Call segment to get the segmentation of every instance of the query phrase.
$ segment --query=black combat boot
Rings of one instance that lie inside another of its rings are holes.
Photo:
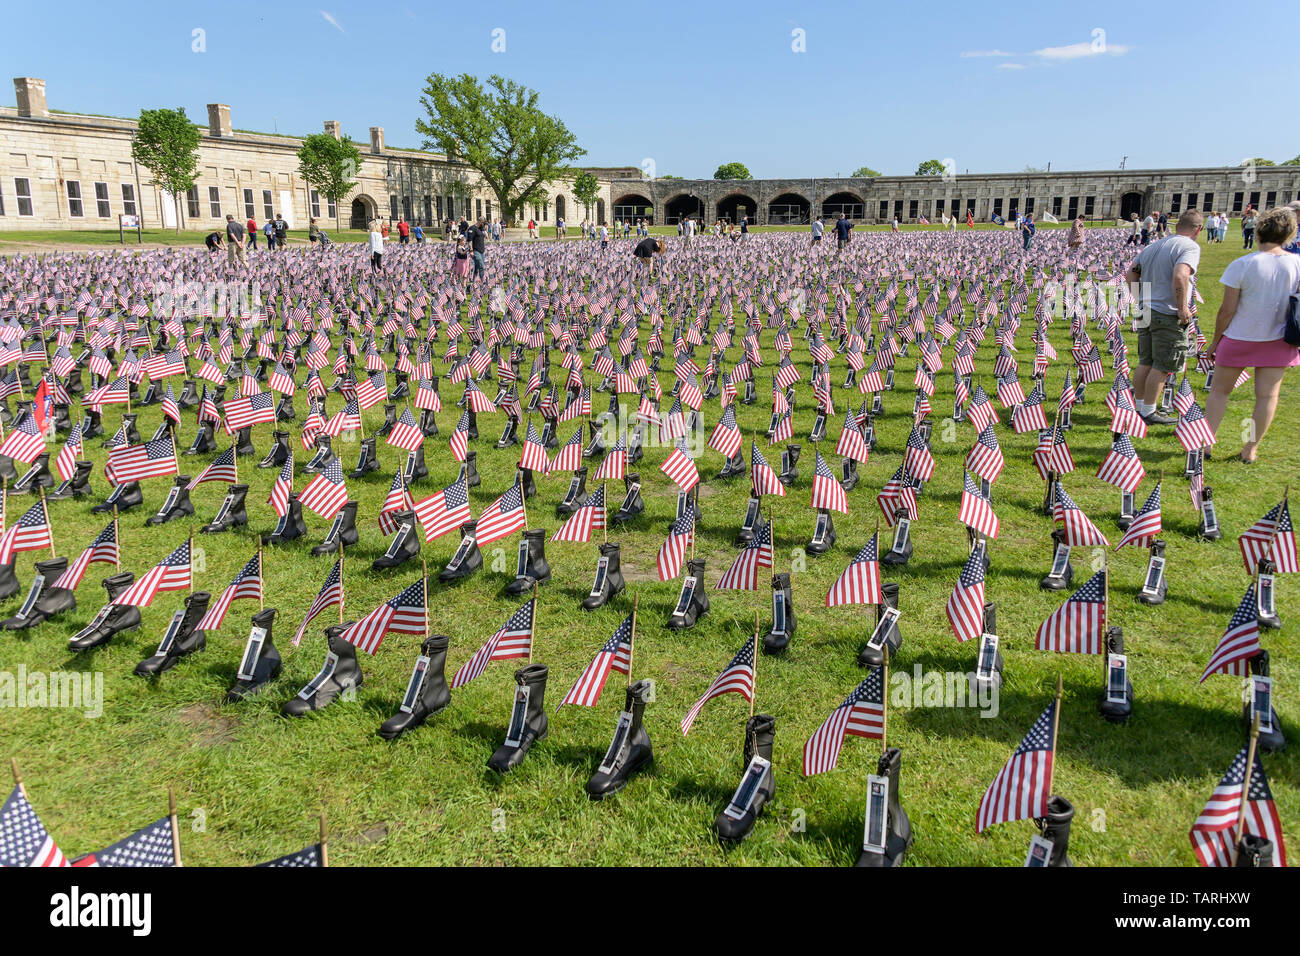
[[[517,418],[512,416],[508,418],[501,435],[495,443],[496,449],[501,449],[520,444],[517,432],[519,423]]]
[[[1067,856],[1071,824],[1075,811],[1071,803],[1065,798],[1053,795],[1048,799],[1048,813],[1046,817],[1034,819],[1044,838],[1051,841],[1053,845],[1048,867],[1070,867],[1074,866]]]
[[[483,564],[483,558],[475,538],[476,521],[469,521],[461,526],[462,540],[449,563],[439,574],[439,580],[444,583],[466,577],[479,570]]]
[[[880,564],[888,566],[904,566],[909,562],[913,554],[914,546],[911,531],[911,522],[907,517],[906,509],[899,509],[896,516],[895,536],[889,549],[880,555]],[[897,540],[901,524],[903,520],[908,520],[906,537],[899,549]]]
[[[138,415],[131,413],[123,414],[122,426],[125,436],[125,445],[137,445],[142,443],[142,438],[138,428]]]
[[[596,771],[586,784],[586,792],[592,800],[600,800],[618,793],[633,775],[653,762],[652,744],[643,724],[644,713],[652,684],[647,680],[640,680],[627,687],[624,712],[620,713],[614,736],[604,758]]]
[[[120,572],[103,579],[102,584],[107,592],[109,601],[89,624],[69,640],[69,650],[75,654],[108,643],[117,633],[138,629],[142,621],[139,607],[112,603],[135,582],[132,572]]]
[[[55,430],[57,434],[63,434],[71,431],[73,424],[70,415],[70,409],[68,405],[55,403],[53,407],[54,415],[53,417]]]
[[[355,523],[359,502],[350,499],[341,507],[323,541],[312,549],[311,554],[317,556],[337,553],[341,548],[355,545],[359,539],[359,533]]]
[[[1273,866],[1274,846],[1270,839],[1252,834],[1244,834],[1238,844],[1234,867],[1251,867],[1269,868]]]
[[[789,573],[779,573],[772,577],[773,605],[773,620],[772,627],[763,639],[763,649],[765,653],[780,653],[786,649],[796,629],[796,620],[792,602],[791,581]]]
[[[82,424],[82,436],[83,440],[88,440],[95,437],[101,436],[104,432],[100,412],[92,409],[85,412]]]
[[[372,436],[361,440],[358,461],[356,466],[348,476],[355,479],[363,477],[371,472],[379,470],[380,464],[377,458],[376,445],[376,438]]]
[[[814,537],[805,548],[806,553],[817,556],[827,553],[835,544],[837,539],[832,514],[828,509],[818,509]],[[816,536],[817,526],[822,526],[822,532],[820,536]]]
[[[155,514],[146,519],[146,526],[157,526],[176,519],[193,515],[195,510],[187,487],[190,481],[190,475],[177,475],[163,504]]]
[[[385,404],[384,407],[385,420],[376,432],[377,437],[387,437],[391,432],[397,423],[396,404]]]
[[[262,535],[262,544],[280,544],[300,538],[306,535],[307,530],[297,492],[291,492],[286,505],[286,513],[280,517],[274,529],[269,535]]]
[[[517,686],[514,698],[514,704],[505,742],[494,752],[487,762],[489,768],[500,773],[508,772],[520,764],[533,744],[546,738],[548,731],[548,722],[544,707],[544,697],[548,673],[547,665],[533,663],[517,670],[514,674]]]
[[[884,663],[887,655],[891,658],[901,645],[901,632],[899,623],[896,619],[887,629],[882,647],[874,647],[868,644],[862,648],[857,660],[861,666],[875,667]],[[883,582],[881,586],[881,601],[877,608],[877,620],[883,619],[885,608],[899,608],[899,586],[897,582]]]
[[[210,523],[201,528],[201,533],[209,534],[226,532],[237,526],[245,526],[249,523],[246,508],[246,498],[249,486],[243,483],[230,485],[226,496],[216,515]]]
[[[556,507],[557,516],[562,517],[570,516],[585,504],[587,496],[586,489],[586,482],[589,470],[584,466],[575,470],[569,487],[564,498]]]
[[[467,488],[478,487],[481,483],[481,479],[478,473],[476,465],[476,452],[472,451],[468,451],[464,462],[462,465],[461,471],[466,481]]]
[[[1111,700],[1109,658],[1107,658],[1106,679],[1099,705],[1100,714],[1108,721],[1114,723],[1124,723],[1131,717],[1134,694],[1133,687],[1125,672],[1124,700]],[[1106,654],[1124,654],[1123,630],[1118,626],[1109,626],[1105,635]]]
[[[236,455],[244,457],[255,457],[256,451],[251,438],[251,426],[249,426],[238,430],[235,441],[236,445]]]
[[[409,452],[403,468],[403,472],[408,485],[427,477],[429,472],[425,459],[424,446],[422,442],[414,450]]]
[[[738,451],[736,455],[727,459],[722,468],[717,474],[717,478],[722,479],[729,478],[745,474],[747,470],[743,455]]]
[[[709,600],[704,579],[705,562],[703,558],[687,559],[687,579],[694,579],[688,600],[684,602],[680,593],[676,607],[671,612],[667,627],[675,630],[692,628],[709,609]],[[683,591],[687,588],[684,581]]]
[[[391,395],[392,399],[400,399],[409,396],[410,392],[407,373],[397,370],[395,373],[396,382],[395,387]]]
[[[378,571],[397,567],[418,556],[421,548],[421,536],[413,511],[408,509],[393,513],[392,519],[398,527],[384,554],[375,559],[372,564],[372,569]]]
[[[21,585],[17,578],[15,570],[15,563],[17,556],[16,551],[7,564],[0,564],[0,601],[18,593],[21,589]]]
[[[728,807],[715,818],[714,829],[719,839],[727,843],[739,843],[749,834],[758,816],[762,814],[765,806],[774,796],[775,790],[774,774],[771,765],[775,718],[765,714],[756,714],[747,721],[744,751],[745,774]],[[750,767],[755,757],[763,758],[769,764],[760,776],[757,772],[751,776]]]
[[[1054,576],[1050,573],[1040,580],[1039,588],[1051,590],[1063,590],[1068,588],[1073,580],[1074,574],[1073,565],[1066,559],[1061,576]],[[1065,547],[1065,534],[1063,529],[1055,528],[1050,532],[1053,545],[1053,566],[1051,570],[1055,570],[1056,556],[1059,550]]]
[[[111,513],[115,508],[120,513],[139,506],[143,504],[143,496],[138,481],[130,481],[116,486],[105,501],[91,508],[91,514]]]
[[[252,629],[241,658],[235,681],[225,696],[228,702],[239,702],[260,692],[267,683],[279,676],[282,668],[281,656],[273,641],[273,624],[278,609],[269,607],[252,615]]]
[[[606,453],[606,446],[604,440],[602,428],[594,421],[588,421],[591,437],[589,442],[583,452],[583,458],[593,458],[601,456]]]
[[[639,474],[634,472],[626,472],[624,477],[625,485],[625,496],[612,520],[621,523],[625,523],[644,512],[645,506],[641,493]]]
[[[189,409],[199,404],[200,398],[195,380],[191,378],[188,378],[183,381],[182,389],[177,401],[178,407],[183,410]]]
[[[519,468],[519,475],[522,494],[525,499],[537,496],[537,487],[534,474],[532,469],[524,468]]]
[[[1272,707],[1270,702],[1270,729],[1266,730],[1262,725],[1258,737],[1258,748],[1264,753],[1272,753],[1286,750],[1286,740],[1278,714]],[[1270,677],[1269,651],[1262,649],[1248,661],[1250,675]],[[1243,717],[1248,734],[1252,725],[1251,713],[1253,708],[1248,700],[1243,706]]]
[[[902,865],[906,852],[913,840],[910,818],[902,808],[899,791],[899,781],[901,765],[901,751],[895,747],[890,747],[879,757],[876,775],[888,778],[887,826],[884,854],[862,850],[856,865],[860,867],[896,867]]]
[[[421,656],[418,658],[398,713],[384,722],[377,733],[386,740],[394,740],[423,723],[431,716],[443,710],[450,703],[450,691],[444,675],[446,656],[450,641],[447,635],[435,634],[425,639],[421,646]]]
[[[56,483],[53,475],[49,468],[49,453],[40,453],[25,473],[9,489],[9,494],[39,493],[40,488],[51,489]]]
[[[181,658],[204,650],[206,646],[206,633],[196,628],[206,613],[211,599],[210,592],[198,591],[186,596],[184,608],[176,612],[163,638],[154,654],[138,663],[134,669],[134,674],[143,677],[154,677],[173,668]]]
[[[324,470],[334,459],[330,436],[322,433],[315,437],[316,451],[312,458],[302,467],[305,474],[313,474]]]
[[[281,468],[288,459],[292,452],[290,444],[290,432],[275,430],[273,434],[273,446],[265,457],[258,463],[258,467],[263,469],[272,468]]]
[[[842,473],[841,484],[846,492],[852,491],[858,484],[860,479],[858,468],[858,462],[852,458],[844,459],[847,464]]]
[[[277,422],[290,422],[296,420],[296,412],[291,395],[282,395],[276,407],[275,416]]]
[[[147,389],[143,397],[136,403],[141,407],[145,407],[157,404],[161,401],[161,392],[156,382],[151,380]]]
[[[348,699],[364,684],[355,646],[341,637],[355,622],[347,622],[342,624],[334,624],[324,628],[328,653],[322,669],[297,695],[285,702],[281,710],[285,716],[294,717],[323,709],[339,698]]]
[[[36,562],[33,583],[34,596],[29,592],[28,598],[16,614],[0,622],[0,629],[11,630],[21,630],[37,626],[53,614],[75,608],[75,595],[70,589],[53,587],[54,583],[67,568],[68,559],[63,557]]]
[[[210,453],[216,450],[216,443],[213,423],[208,421],[199,423],[194,441],[191,445],[183,454],[187,456],[191,456]]]
[[[531,529],[523,532],[520,544],[520,560],[515,578],[505,589],[506,595],[517,596],[530,592],[535,584],[544,584],[551,579],[551,570],[545,555],[545,547],[546,533],[544,529]]]
[[[46,494],[47,500],[53,501],[87,497],[93,496],[93,490],[90,484],[89,477],[94,467],[94,462],[83,460],[77,460],[74,464],[74,474],[70,479],[64,482],[55,490]]]
[[[605,542],[600,545],[596,574],[591,591],[581,604],[582,608],[589,611],[604,606],[612,597],[625,590],[626,585],[620,568],[620,544],[616,542]]]
[[[69,373],[66,379],[65,387],[67,392],[70,397],[76,397],[84,394],[85,389],[83,379],[81,367],[74,367]]]
[[[421,430],[426,437],[435,437],[439,434],[437,425],[435,412],[430,409],[422,409],[419,424]]]
[[[472,441],[479,439],[479,432],[477,422],[476,412],[471,409],[468,413],[468,426],[467,439]]]
[[[788,443],[782,459],[785,467],[778,476],[778,480],[784,485],[788,486],[794,483],[798,477],[798,470],[796,466],[800,455],[801,445],[794,443]]]

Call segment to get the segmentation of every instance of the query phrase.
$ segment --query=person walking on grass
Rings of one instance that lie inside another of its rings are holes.
[[[1199,267],[1201,248],[1196,240],[1204,221],[1203,213],[1189,209],[1178,219],[1175,233],[1144,248],[1126,275],[1126,280],[1142,310],[1135,324],[1137,328],[1139,364],[1132,380],[1138,412],[1149,425],[1172,425],[1176,420],[1155,410],[1166,377],[1178,369],[1181,355],[1187,351],[1188,327],[1191,322],[1192,278]]]
[[[851,238],[851,234],[853,227],[852,223],[843,212],[835,224],[837,243],[837,256],[847,246]]]
[[[1243,240],[1243,250],[1254,248],[1256,225],[1258,218],[1253,210],[1248,210],[1243,216],[1241,223],[1241,227]]]
[[[276,244],[276,231],[274,219],[270,219],[263,225],[263,231],[266,237],[268,251],[274,251]]]
[[[1297,219],[1290,207],[1273,208],[1256,217],[1255,229],[1259,242],[1258,250],[1230,262],[1220,281],[1225,289],[1208,352],[1215,360],[1215,374],[1206,406],[1206,420],[1216,436],[1229,398],[1243,369],[1254,368],[1255,398],[1250,436],[1240,452],[1240,461],[1249,464],[1256,460],[1259,444],[1268,430],[1276,411],[1282,381],[1287,369],[1300,364],[1300,350],[1282,338],[1290,296],[1300,293],[1300,256],[1287,253],[1284,249],[1297,238]]]
[[[257,238],[258,228],[254,218],[250,217],[246,223],[247,236],[249,248],[257,249]]]
[[[821,243],[824,233],[824,225],[821,216],[817,216],[811,225],[811,245],[815,248]]]
[[[473,264],[473,278],[477,279],[485,276],[486,226],[486,221],[481,218],[467,230],[466,237],[470,245]]]
[[[246,233],[245,226],[240,222],[235,220],[233,214],[226,214],[226,241],[228,256],[228,265],[233,268],[237,262],[247,268],[247,262],[245,248],[245,241]]]
[[[1020,226],[1023,238],[1023,248],[1026,252],[1030,249],[1036,230],[1032,215],[1026,215],[1022,221]]]
[[[369,226],[369,247],[371,254],[371,265],[372,271],[383,272],[382,260],[384,245],[384,239],[378,220],[372,220]]]

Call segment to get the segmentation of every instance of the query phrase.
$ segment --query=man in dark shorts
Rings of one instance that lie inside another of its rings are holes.
[[[850,241],[853,225],[848,219],[846,215],[842,214],[835,224],[837,243],[837,253],[841,251]]]
[[[486,230],[485,231],[486,221],[480,218],[475,225],[467,227],[466,238],[470,242],[474,269],[473,276],[477,278],[485,275],[484,265]]]
[[[653,268],[652,255],[662,255],[665,250],[665,246],[663,242],[647,235],[634,249],[634,256],[640,267],[648,267],[652,275]]]

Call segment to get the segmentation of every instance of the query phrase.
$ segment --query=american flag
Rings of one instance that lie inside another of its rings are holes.
[[[1024,401],[1012,409],[1011,422],[1013,431],[1018,434],[1036,430],[1043,430],[1048,427],[1043,409],[1044,395],[1040,385],[1036,384],[1034,388]]]
[[[1015,409],[1025,402],[1026,398],[1021,385],[1014,372],[1008,375],[997,379],[996,390],[999,402],[1004,409],[1012,409],[1013,421],[1014,419]]]
[[[566,704],[590,707],[598,702],[611,670],[626,675],[630,673],[633,636],[633,617],[629,614],[596,654],[558,705],[557,710]]]
[[[157,381],[167,377],[186,374],[186,370],[184,362],[184,357],[181,352],[173,350],[168,352],[149,356],[141,362],[141,371],[152,380]]]
[[[965,464],[966,469],[991,483],[997,479],[1005,466],[1005,461],[991,423],[981,431],[967,456]]]
[[[828,717],[806,742],[803,751],[803,776],[808,777],[835,769],[846,736],[851,735],[871,739],[883,740],[885,729],[885,702],[884,667],[880,665],[870,668],[867,676]]]
[[[990,497],[983,494],[979,485],[972,479],[968,473],[964,473],[964,485],[958,517],[961,522],[973,530],[991,539],[997,539],[1000,526],[1000,522],[992,507]]]
[[[170,383],[167,386],[161,401],[161,409],[165,418],[171,422],[173,426],[179,426],[181,421],[181,415],[180,408]]]
[[[858,426],[856,413],[851,406],[846,409],[846,415],[835,453],[843,457],[850,458],[864,465],[868,460],[869,450],[862,432]]]
[[[16,786],[0,809],[0,867],[65,867],[70,865],[55,842],[49,835],[20,787]]]
[[[935,460],[924,439],[918,426],[913,426],[906,443],[904,463],[907,474],[924,482],[931,480],[935,467]]]
[[[27,410],[16,422],[8,436],[0,446],[0,454],[28,464],[34,462],[44,449],[44,440],[34,416]]]
[[[119,377],[112,382],[95,389],[86,397],[83,403],[86,406],[97,410],[108,404],[123,404],[128,403],[130,396],[130,380],[125,377]],[[223,375],[220,382],[224,382]]]
[[[52,531],[44,497],[25,512],[14,525],[5,531],[0,539],[0,564],[11,564],[16,552],[38,550],[52,546]]]
[[[593,481],[618,480],[623,480],[626,474],[627,456],[627,441],[625,433],[621,435],[602,460],[594,477]]]
[[[733,457],[743,445],[743,437],[737,426],[734,406],[728,406],[720,418],[719,422],[709,440],[708,447],[720,452],[728,458]]]
[[[268,391],[249,396],[232,399],[225,403],[225,429],[228,434],[233,434],[243,428],[262,423],[274,423],[276,420],[274,395]]]
[[[451,683],[452,688],[462,688],[482,674],[490,662],[530,657],[535,610],[535,599],[530,599],[512,615],[508,621],[483,644],[468,661],[458,669]]]
[[[62,480],[67,481],[71,479],[75,472],[75,463],[83,452],[81,424],[79,422],[73,424],[68,436],[57,455],[55,463],[56,469]]]
[[[1245,677],[1249,672],[1249,661],[1260,653],[1261,648],[1258,639],[1259,634],[1258,607],[1254,581],[1248,587],[1240,603],[1234,612],[1227,627],[1204,670],[1199,682],[1204,682],[1210,675],[1218,673]]]
[[[573,471],[581,466],[583,446],[583,425],[579,424],[572,436],[560,449],[553,460],[546,465],[546,474],[552,474]]]
[[[1105,581],[1107,572],[1103,569],[1095,574],[1039,626],[1035,645],[1040,650],[1049,650],[1066,653],[1101,654],[1106,623],[1106,606]]]
[[[605,529],[607,520],[605,487],[603,483],[566,521],[549,539],[553,542],[589,542],[593,531]]]
[[[309,624],[326,609],[337,605],[341,608],[345,603],[343,585],[343,559],[339,558],[331,569],[296,633],[292,642],[295,647],[300,643]]]
[[[875,533],[867,544],[857,553],[848,566],[828,591],[826,602],[827,607],[857,604],[875,604],[881,600],[881,575],[878,557],[879,534]]]
[[[983,630],[985,591],[985,573],[982,549],[975,549],[970,554],[960,574],[959,579],[947,602],[946,612],[951,628],[960,643],[979,637]]]
[[[309,846],[301,851],[256,865],[260,867],[274,867],[297,868],[318,867],[322,866],[321,848],[319,843]]]
[[[299,501],[302,507],[307,508],[323,518],[332,518],[349,498],[340,460],[336,458],[320,472],[314,478],[299,495]]]
[[[381,506],[378,518],[378,523],[381,533],[387,535],[391,534],[400,527],[400,522],[396,520],[396,515],[413,509],[413,502],[406,484],[403,472],[399,469],[393,478],[386,498]]]
[[[747,701],[753,700],[755,673],[755,651],[757,640],[757,634],[749,638],[727,666],[714,680],[706,691],[691,707],[681,722],[681,728],[684,735],[688,734],[694,722],[702,709],[709,701],[728,693],[738,693]]]
[[[476,539],[479,545],[483,546],[510,535],[526,526],[526,515],[522,490],[517,475],[515,484],[484,509],[478,520],[476,527]]]
[[[1145,503],[1133,518],[1132,522],[1120,541],[1116,546],[1116,550],[1126,545],[1148,546],[1162,530],[1161,507],[1161,483],[1158,482]]]
[[[449,447],[455,460],[463,463],[466,459],[468,445],[469,423],[469,411],[465,410],[462,414],[449,439]]]
[[[110,522],[91,543],[67,568],[54,583],[53,587],[65,588],[75,590],[83,578],[89,565],[95,563],[117,564],[119,560],[119,551],[117,537],[117,526],[115,522]]]
[[[1070,546],[1109,546],[1109,541],[1064,490],[1058,481],[1055,487],[1053,510],[1054,521],[1062,522],[1066,544]]]
[[[1111,449],[1099,468],[1095,477],[1126,492],[1131,493],[1140,485],[1146,474],[1144,467],[1129,436],[1124,433],[1115,437]]]
[[[1271,557],[1280,573],[1295,573],[1300,571],[1300,561],[1297,557],[1297,543],[1289,511],[1289,502],[1285,499],[1275,506],[1264,516],[1241,535],[1238,541],[1247,573],[1253,576],[1261,559]]]
[[[388,445],[410,452],[417,450],[422,444],[424,440],[424,433],[417,423],[409,407],[405,407],[387,438]]]
[[[219,630],[232,603],[238,599],[261,600],[263,596],[263,583],[261,561],[261,551],[255,553],[237,574],[215,602],[211,604],[195,629],[206,632],[211,632]]]
[[[378,373],[370,375],[356,384],[356,398],[361,409],[368,409],[386,400],[387,396],[386,381],[384,375]]]
[[[893,527],[896,522],[896,512],[902,509],[912,521],[918,519],[918,507],[916,495],[911,479],[907,474],[905,465],[900,465],[894,474],[877,495],[877,501],[888,527]]]
[[[289,500],[292,489],[294,474],[294,457],[291,449],[272,486],[268,501],[278,517],[283,517],[289,511]]]
[[[368,653],[374,654],[387,634],[391,632],[409,635],[424,635],[427,630],[426,579],[421,577],[393,598],[385,602],[350,627],[342,636],[343,640]]]
[[[1246,783],[1246,769],[1249,747],[1240,750],[1189,831],[1189,838],[1199,865],[1206,867],[1232,867],[1236,861],[1236,848],[1240,838],[1236,828],[1245,796],[1244,833],[1269,839],[1274,846],[1273,867],[1286,867],[1286,858],[1282,827],[1259,753],[1255,752],[1248,787]]]
[[[545,474],[549,466],[546,450],[541,438],[530,418],[527,424],[526,434],[521,451],[519,466],[541,474]]]
[[[1189,451],[1212,446],[1216,441],[1215,435],[1211,430],[1199,404],[1193,401],[1191,406],[1179,419],[1175,427],[1175,434],[1185,450]]]
[[[1138,413],[1133,400],[1131,390],[1126,389],[1112,392],[1114,397],[1113,402],[1111,432],[1120,433],[1138,438],[1144,438],[1147,434],[1147,424]]]
[[[831,471],[819,451],[815,451],[816,457],[810,502],[810,507],[817,509],[826,509],[848,514],[846,493],[843,486]]]
[[[465,397],[467,401],[468,409],[476,413],[492,413],[498,410],[496,406],[481,390],[472,380],[466,378]]]
[[[1185,415],[1195,402],[1194,394],[1185,374],[1184,374],[1176,391],[1173,398],[1173,404],[1180,416]]]
[[[425,542],[431,541],[457,528],[471,519],[466,480],[462,477],[452,484],[415,503],[413,507],[416,517],[424,529]]]
[[[170,431],[163,437],[140,445],[122,446],[110,449],[108,465],[114,475],[114,483],[118,484],[150,478],[175,474],[178,472],[174,441]]]
[[[186,541],[113,600],[111,604],[148,607],[158,592],[186,590],[192,587],[191,540]]]
[[[362,423],[359,406],[355,398],[347,398],[343,409],[333,415],[323,426],[323,432],[332,438],[336,438],[346,431],[353,431],[362,429]],[[227,431],[231,430],[230,422],[227,422]]]
[[[415,402],[417,408],[437,412],[441,410],[440,397],[434,382],[428,378],[422,378],[417,387]]]
[[[1047,816],[1054,759],[1054,730],[1057,704],[1055,700],[1040,716],[982,797],[977,814],[976,833],[981,832],[993,824]]]
[[[766,494],[786,496],[786,488],[780,481],[775,471],[769,464],[757,446],[755,442],[751,442],[751,489],[754,496],[759,497]]]
[[[292,374],[282,363],[277,362],[269,376],[268,385],[270,389],[288,396],[294,395],[296,391],[296,385]]]
[[[791,413],[787,410],[779,418],[770,438],[769,445],[778,444],[787,440],[791,437],[793,432],[792,425],[792,418]]]
[[[688,451],[684,440],[679,439],[673,451],[660,466],[661,470],[684,491],[689,492],[699,481],[699,474],[697,468]]]
[[[989,423],[998,423],[998,417],[996,412],[992,407],[987,394],[981,385],[977,384],[972,394],[971,402],[967,410],[967,415],[976,431],[982,431]]]
[[[1043,433],[1038,444],[1033,453],[1034,463],[1042,479],[1046,480],[1048,472],[1054,472],[1059,476],[1072,472],[1075,467],[1071,453],[1066,443],[1063,429],[1058,425],[1052,429]]]
[[[97,852],[78,858],[71,863],[72,867],[129,867],[136,868],[159,867],[170,867],[175,865],[176,848],[174,844],[170,817],[164,817],[123,839]]]
[[[660,582],[676,578],[680,571],[683,560],[688,549],[693,542],[696,512],[692,504],[683,515],[675,520],[664,543],[659,550],[656,561]]]
[[[717,584],[716,589],[756,590],[759,586],[758,568],[772,569],[773,563],[773,546],[770,522],[767,522],[746,544],[731,566],[723,575]]]
[[[233,444],[229,449],[219,455],[195,478],[187,486],[187,490],[192,490],[200,484],[207,482],[224,482],[233,483],[238,481],[235,448]]]

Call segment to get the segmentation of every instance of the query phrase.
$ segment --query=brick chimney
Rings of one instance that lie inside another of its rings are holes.
[[[324,132],[337,140],[341,140],[341,129],[340,122],[336,120],[324,121]]]
[[[384,152],[384,131],[383,127],[370,127],[370,151],[374,154],[378,154]]]
[[[49,118],[46,96],[45,81],[39,78],[23,77],[18,77],[13,80],[16,99],[18,116],[29,118]]]
[[[209,133],[212,137],[230,137],[233,131],[231,123],[230,108],[228,104],[207,104]]]

